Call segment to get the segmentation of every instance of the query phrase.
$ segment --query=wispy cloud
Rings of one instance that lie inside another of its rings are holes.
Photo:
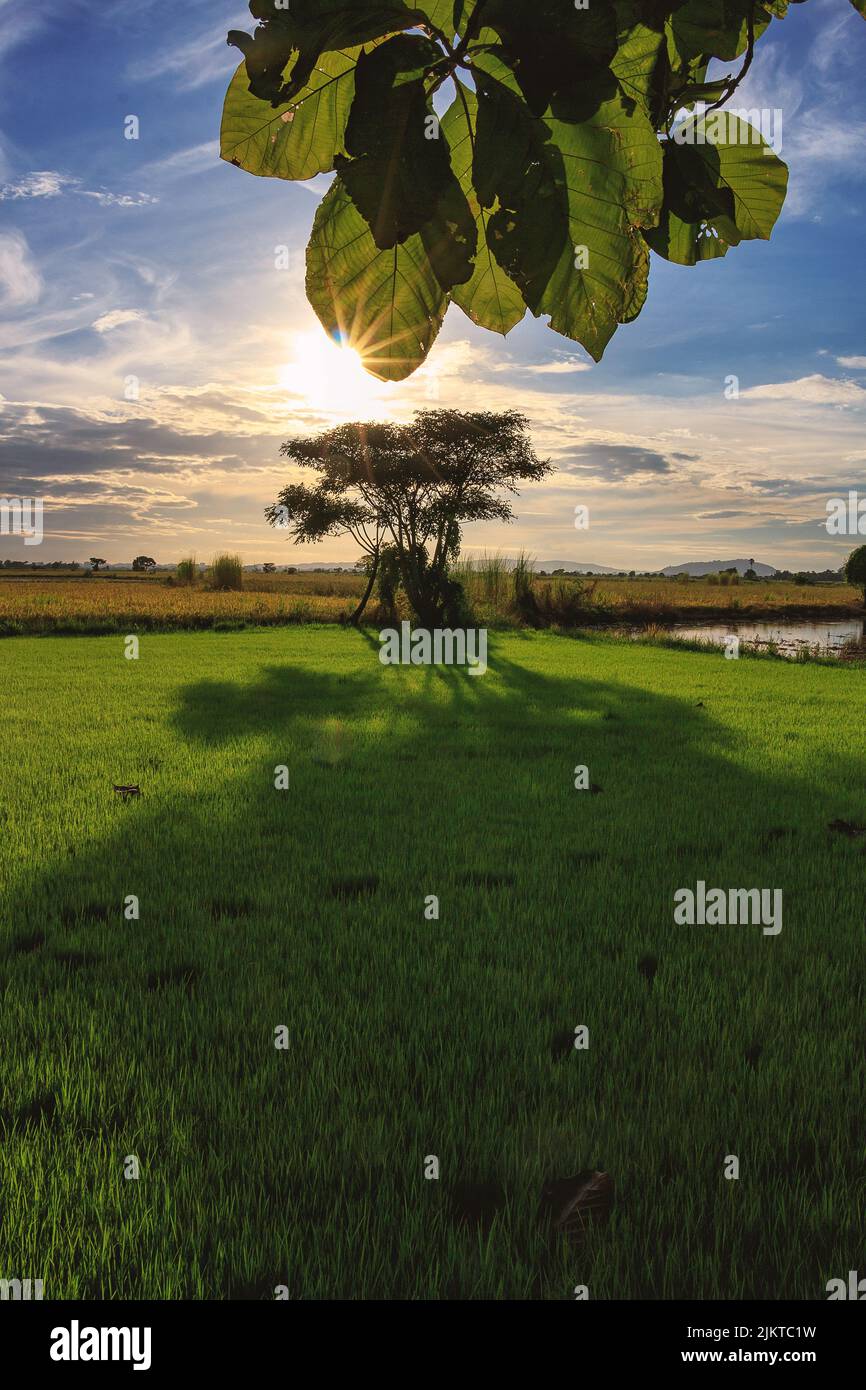
[[[33,304],[39,299],[42,289],[42,279],[36,266],[31,257],[27,241],[20,232],[12,231],[0,233],[0,307],[7,309],[16,309]]]
[[[795,380],[757,386],[741,391],[741,397],[748,399],[785,400],[815,405],[852,406],[866,406],[866,389],[854,382],[825,377],[819,373]]]
[[[12,181],[0,184],[0,201],[14,201],[58,197],[68,188],[75,186],[79,180],[55,171],[35,171]]]
[[[167,78],[180,88],[192,90],[217,80],[226,81],[237,64],[238,55],[227,48],[226,37],[234,15],[238,15],[238,6],[224,7],[222,21],[217,15],[195,36],[173,46],[162,47],[159,51],[132,63],[127,70],[127,77],[134,82],[147,82]],[[248,15],[245,23],[250,23]]]
[[[101,316],[90,325],[96,332],[104,334],[124,325],[144,321],[147,316],[139,310],[113,310]]]
[[[19,201],[58,198],[68,193],[91,199],[105,207],[130,207],[150,205],[158,202],[158,197],[143,192],[121,193],[103,189],[92,190],[82,187],[82,181],[78,177],[55,171],[36,171],[0,185],[0,201]]]
[[[41,27],[45,16],[35,7],[25,8],[11,0],[0,0],[0,60],[13,49],[29,39]]]
[[[220,167],[219,158],[219,141],[213,140],[179,150],[161,159],[144,165],[140,171],[141,175],[152,179],[185,176]]]
[[[96,201],[100,206],[126,208],[154,205],[159,202],[159,198],[155,195],[142,192],[127,194],[118,193],[105,190],[80,190],[82,196]]]
[[[532,375],[560,375],[584,372],[592,369],[592,363],[584,360],[576,359],[559,359],[544,363],[528,365],[523,369]]]
[[[655,451],[629,445],[594,444],[579,451],[573,459],[560,462],[559,467],[566,471],[604,480],[618,481],[624,479],[636,480],[653,478],[670,472],[672,468],[670,459]]]

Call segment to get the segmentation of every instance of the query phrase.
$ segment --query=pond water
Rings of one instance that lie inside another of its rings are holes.
[[[838,654],[844,643],[852,639],[862,643],[864,636],[864,619],[829,618],[815,621],[766,621],[744,620],[724,624],[717,621],[705,624],[685,623],[672,625],[664,630],[674,636],[707,641],[722,646],[727,635],[737,635],[742,642],[760,647],[774,642],[782,654],[793,655],[803,647],[818,647],[824,655]]]

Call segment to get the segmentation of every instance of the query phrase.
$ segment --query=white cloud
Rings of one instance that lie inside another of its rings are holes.
[[[55,171],[36,171],[12,181],[0,185],[0,201],[12,201],[28,199],[51,198],[60,196],[65,189],[75,186],[79,180]]]
[[[34,303],[39,299],[42,289],[42,279],[31,257],[28,245],[23,235],[17,232],[0,232],[0,307],[8,309],[20,308]]]
[[[862,356],[850,356],[848,357],[837,357],[836,360],[839,365],[845,368],[857,370],[866,370],[866,357]]]
[[[157,197],[141,192],[128,194],[118,193],[107,190],[89,190],[81,187],[81,181],[78,177],[54,171],[36,171],[0,185],[0,201],[16,201],[59,197],[69,193],[95,200],[101,206],[131,207],[154,204],[159,201]]]
[[[97,191],[81,190],[81,196],[93,199],[101,206],[126,208],[151,205],[159,202],[158,197],[141,192],[133,194],[119,194],[108,191]]]
[[[741,397],[749,399],[788,400],[807,404],[826,405],[866,405],[866,389],[853,382],[829,378],[818,373],[798,380],[761,385],[741,391]]]
[[[577,373],[591,370],[593,363],[576,359],[562,359],[540,364],[528,365],[523,369],[531,374],[540,375],[555,375]]]
[[[97,332],[103,334],[124,325],[145,320],[147,316],[139,310],[113,310],[103,315],[92,323],[91,327]]]

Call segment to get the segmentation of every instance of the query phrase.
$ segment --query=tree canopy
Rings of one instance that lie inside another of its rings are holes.
[[[864,603],[866,603],[866,546],[859,546],[852,551],[845,562],[844,571],[845,577],[848,583],[862,589],[864,596]]]
[[[432,410],[418,413],[411,425],[383,422],[344,424],[318,436],[290,440],[281,446],[281,455],[319,474],[316,484],[290,483],[265,513],[271,525],[290,531],[296,543],[312,543],[348,534],[368,557],[370,583],[355,618],[360,617],[383,559],[391,560],[413,609],[423,622],[459,621],[460,596],[448,571],[459,552],[464,524],[474,521],[514,519],[509,496],[516,494],[519,482],[539,480],[551,471],[550,464],[536,457],[527,432],[528,420],[516,412],[491,413]]]
[[[762,35],[796,0],[361,0],[251,0],[255,34],[232,31],[228,40],[245,54],[226,96],[221,135],[221,157],[255,175],[297,180],[338,173],[317,212],[307,255],[307,296],[326,330],[356,348],[369,371],[385,379],[404,380],[424,361],[452,300],[477,324],[506,335],[529,311],[600,359],[616,328],[639,315],[648,290],[650,250],[683,266],[720,257],[743,240],[769,238],[784,201],[788,170],[753,125],[720,107],[733,95]],[[711,59],[742,63],[740,71],[708,82]],[[454,98],[440,120],[433,102],[440,90]],[[675,116],[699,102],[709,106],[675,125]],[[866,0],[852,0],[862,15]]]

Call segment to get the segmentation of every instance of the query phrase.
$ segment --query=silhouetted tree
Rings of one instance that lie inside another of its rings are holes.
[[[294,439],[282,445],[281,454],[300,466],[314,469],[319,475],[316,484],[289,483],[265,513],[272,526],[289,529],[296,544],[319,542],[327,537],[350,536],[369,559],[367,588],[351,620],[358,622],[373,591],[385,547],[393,551],[395,568],[415,615],[429,628],[463,620],[463,589],[448,573],[459,553],[463,526],[470,521],[494,520],[511,521],[514,514],[506,494],[516,495],[519,482],[540,480],[551,471],[551,464],[537,459],[528,436],[528,420],[517,412],[493,413],[436,410],[419,413],[410,425],[382,422],[345,424],[316,437]]]
[[[866,604],[866,546],[859,546],[848,556],[844,569],[845,577],[848,583],[861,588],[864,596],[864,604]]]

